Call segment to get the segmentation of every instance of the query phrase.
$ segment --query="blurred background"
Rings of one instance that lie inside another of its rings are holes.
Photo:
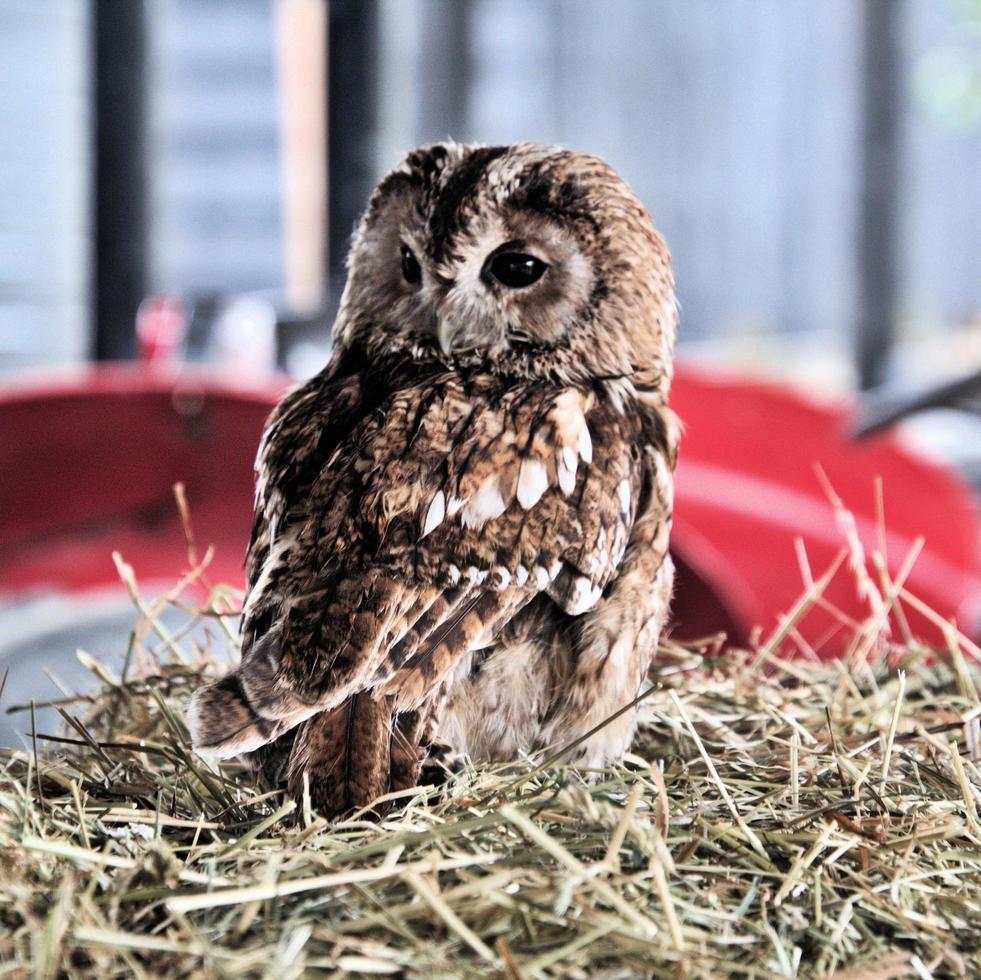
[[[494,143],[527,139],[564,144],[603,156],[624,175],[647,205],[673,253],[682,314],[679,352],[685,365],[714,365],[743,379],[773,378],[821,398],[862,393],[856,427],[871,427],[920,401],[949,407],[916,416],[903,438],[981,481],[981,191],[981,0],[235,0],[1,0],[0,31],[0,394],[21,391],[26,380],[94,362],[140,359],[149,367],[189,362],[256,389],[255,411],[232,405],[206,453],[198,446],[194,463],[247,430],[246,447],[284,379],[307,377],[324,365],[349,235],[375,181],[414,145],[446,138]],[[113,405],[74,407],[61,387],[49,423],[22,397],[0,435],[8,544],[26,523],[23,485],[51,487],[70,456],[94,460],[115,479],[91,500],[125,495],[146,476],[119,477],[120,456],[140,451],[159,459],[174,447],[153,442],[151,416],[117,433],[116,450],[75,445],[84,424],[98,431],[121,421]],[[169,501],[170,469],[152,492],[133,497],[144,524]],[[159,382],[157,394],[187,422],[197,404]],[[47,510],[67,514],[78,501],[78,477],[61,481],[64,499]],[[61,424],[61,440],[42,453],[24,445]],[[37,537],[0,551],[0,577]],[[68,547],[51,558],[51,569],[77,562]],[[224,471],[214,473],[214,486],[231,485]],[[36,570],[17,582],[46,581]]]
[[[638,190],[673,250],[683,312],[681,342],[685,355],[843,388],[901,378],[909,384],[943,377],[981,360],[981,8],[979,0],[361,0],[5,0],[0,6],[0,102],[5,136],[0,147],[0,370],[131,355],[136,308],[145,295],[168,294],[192,306],[246,294],[268,300],[279,323],[279,363],[307,374],[324,356],[298,344],[323,341],[338,289],[345,241],[373,182],[411,146],[446,137],[497,143],[529,138],[566,144],[605,156]]]

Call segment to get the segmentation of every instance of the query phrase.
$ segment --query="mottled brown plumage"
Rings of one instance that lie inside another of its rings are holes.
[[[581,736],[637,695],[666,617],[673,575],[668,549],[677,428],[667,404],[676,315],[668,254],[640,203],[607,165],[592,157],[544,146],[475,147],[447,144],[415,151],[379,184],[356,234],[330,362],[320,374],[288,395],[272,415],[259,451],[256,514],[249,554],[242,662],[234,673],[196,692],[189,715],[195,746],[220,757],[251,751],[262,780],[300,795],[306,778],[314,804],[331,816],[367,805],[381,794],[416,784],[426,762],[455,751],[481,759],[509,759]],[[576,748],[573,760],[595,766],[622,755],[634,732],[630,711]]]

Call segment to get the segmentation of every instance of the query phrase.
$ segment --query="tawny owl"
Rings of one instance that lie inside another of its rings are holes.
[[[674,572],[668,550],[678,427],[667,405],[677,315],[669,255],[642,205],[613,170],[595,157],[543,145],[469,146],[449,143],[416,150],[380,182],[353,238],[346,287],[333,331],[334,351],[324,371],[289,394],[272,414],[259,450],[255,520],[248,556],[242,661],[232,673],[196,692],[188,715],[196,750],[221,758],[250,752],[264,781],[300,793],[306,776],[314,804],[328,816],[366,805],[381,794],[417,784],[425,762],[460,752],[476,760],[508,760],[578,741],[566,760],[592,768],[616,759],[628,748],[636,725],[634,710],[584,737],[639,693],[667,614]]]

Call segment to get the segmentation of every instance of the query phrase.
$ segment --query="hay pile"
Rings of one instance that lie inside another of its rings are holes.
[[[291,977],[306,973],[444,977],[825,976],[871,978],[981,975],[981,789],[977,650],[955,632],[944,665],[927,667],[917,646],[898,647],[868,633],[883,623],[856,627],[856,649],[873,655],[832,664],[780,659],[793,622],[754,651],[705,656],[708,650],[665,646],[644,709],[643,733],[623,766],[592,775],[529,763],[504,771],[465,771],[444,792],[418,790],[379,824],[355,817],[335,827],[276,795],[259,795],[240,762],[210,768],[189,751],[181,704],[211,666],[209,655],[178,635],[164,634],[154,609],[137,597],[141,611],[123,679],[93,664],[103,691],[62,705],[68,732],[57,741],[36,736],[36,752],[6,751],[0,771],[0,975]],[[227,594],[216,590],[203,609],[187,611],[188,624],[210,620],[214,649],[233,641]]]

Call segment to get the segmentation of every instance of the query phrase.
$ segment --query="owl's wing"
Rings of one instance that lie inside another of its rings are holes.
[[[256,483],[254,516],[246,562],[247,592],[252,592],[271,548],[286,529],[285,520],[297,517],[296,502],[302,499],[319,476],[325,460],[350,433],[359,420],[379,403],[385,392],[363,383],[364,362],[355,352],[338,350],[322,372],[290,391],[275,408],[267,421],[256,457]]]
[[[532,384],[506,387],[490,378],[467,381],[451,373],[396,392],[331,449],[320,454],[317,474],[298,499],[286,499],[255,569],[245,611],[243,659],[237,671],[196,693],[190,719],[196,747],[221,757],[251,751],[313,715],[330,710],[363,691],[388,699],[393,712],[415,709],[438,688],[462,656],[491,642],[498,630],[538,593],[545,592],[570,616],[594,607],[623,557],[641,490],[636,421],[577,389]],[[270,443],[267,454],[288,457],[284,447]]]

